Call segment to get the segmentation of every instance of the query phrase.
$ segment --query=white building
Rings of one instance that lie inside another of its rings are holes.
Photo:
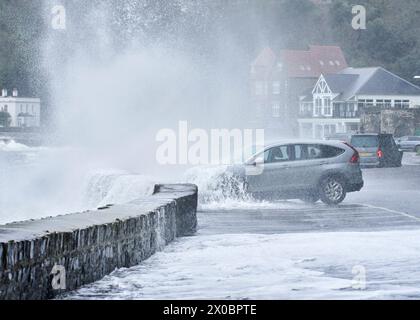
[[[354,133],[360,131],[360,113],[369,108],[384,109],[407,109],[420,107],[420,88],[382,68],[347,68],[335,74],[321,75],[312,91],[300,97],[299,133],[302,138],[314,138],[321,139],[337,133]]]
[[[17,89],[14,89],[11,96],[9,96],[7,90],[3,88],[2,93],[0,100],[0,127],[40,127],[40,115],[41,103],[40,99],[36,98],[29,98],[19,97]]]

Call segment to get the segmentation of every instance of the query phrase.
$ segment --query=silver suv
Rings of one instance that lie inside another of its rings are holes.
[[[341,203],[346,198],[346,193],[360,191],[364,184],[359,162],[360,158],[356,149],[344,142],[330,141],[298,140],[300,141],[288,141],[272,144],[254,155],[242,165],[230,167],[232,175],[244,183],[246,192],[258,199],[300,199],[306,202],[314,203],[320,200],[329,205],[335,205]]]
[[[396,139],[396,142],[399,147],[402,151],[415,152],[420,153],[420,136],[405,136],[398,139]]]

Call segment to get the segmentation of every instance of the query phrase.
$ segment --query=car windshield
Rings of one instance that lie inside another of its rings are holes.
[[[352,138],[351,143],[354,147],[365,148],[373,148],[378,146],[378,137],[376,136],[355,136],[353,137]]]
[[[243,163],[248,160],[252,157],[253,158],[264,150],[264,145],[251,145],[243,148],[241,148],[234,153],[233,158],[233,163],[235,164],[239,164]]]

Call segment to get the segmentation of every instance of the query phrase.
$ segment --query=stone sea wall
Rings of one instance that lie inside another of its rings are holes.
[[[64,292],[76,289],[83,285],[99,280],[116,269],[137,265],[161,249],[177,237],[193,235],[196,231],[197,223],[196,211],[197,207],[197,187],[193,185],[157,185],[152,196],[143,197],[125,205],[107,206],[98,210],[60,216],[44,219],[21,222],[0,226],[0,299],[16,300],[27,299],[51,299]]]

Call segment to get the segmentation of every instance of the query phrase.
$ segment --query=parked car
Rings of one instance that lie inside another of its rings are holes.
[[[414,152],[420,153],[420,137],[418,136],[405,136],[400,138],[396,139],[396,142],[401,151]]]
[[[308,140],[304,141],[287,141],[270,145],[254,155],[242,165],[233,166],[228,169],[236,181],[243,181],[247,193],[258,199],[300,199],[306,202],[314,203],[320,200],[329,205],[337,205],[345,199],[347,193],[359,191],[363,188],[364,183],[359,163],[359,155],[357,150],[348,144],[338,141],[318,141]]]
[[[361,166],[386,167],[400,167],[402,164],[403,151],[400,151],[392,135],[390,134],[357,134],[352,136],[351,141],[351,145],[357,149],[359,153]]]

